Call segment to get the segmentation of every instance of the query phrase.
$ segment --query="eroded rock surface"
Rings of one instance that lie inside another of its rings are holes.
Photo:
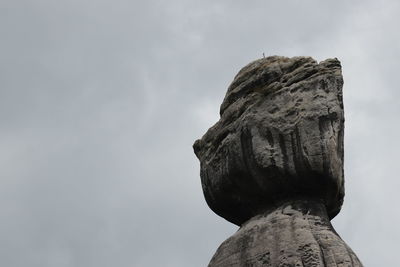
[[[272,266],[315,267],[362,266],[356,255],[343,241],[334,230],[330,222],[326,212],[325,206],[317,200],[298,200],[281,203],[274,209],[254,217],[247,222],[231,237],[221,244],[208,266]]]
[[[206,201],[212,210],[229,221],[238,225],[258,214],[266,208],[283,199],[293,198],[294,195],[319,197],[325,202],[329,217],[333,218],[340,210],[344,198],[343,175],[343,135],[344,121],[342,97],[342,88],[343,82],[340,62],[336,59],[329,59],[320,63],[309,57],[288,58],[275,56],[257,60],[244,67],[237,75],[229,88],[221,107],[221,118],[203,137],[194,143],[194,150],[201,163],[201,180]]]
[[[204,136],[194,144],[194,150],[201,163],[200,173],[203,191],[208,205],[213,211],[227,220],[240,226],[239,230],[219,247],[208,266],[362,266],[357,257],[332,228],[330,221],[340,211],[344,198],[343,145],[344,119],[342,95],[343,81],[340,62],[336,59],[329,59],[319,63],[310,57],[298,57],[290,58],[274,56],[257,60],[247,65],[238,73],[230,86],[220,109],[220,120],[206,132]]]

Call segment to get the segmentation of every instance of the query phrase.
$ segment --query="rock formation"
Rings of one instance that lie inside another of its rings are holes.
[[[333,229],[330,220],[337,215],[342,206],[344,193],[343,158],[343,142],[344,120],[342,93],[343,81],[340,62],[336,59],[329,59],[319,63],[309,57],[298,57],[290,58],[274,56],[256,60],[240,70],[229,87],[220,109],[220,120],[206,132],[204,136],[194,144],[194,150],[201,163],[201,181],[205,198],[210,208],[219,215],[241,228],[221,245],[208,266],[363,266],[356,256]]]

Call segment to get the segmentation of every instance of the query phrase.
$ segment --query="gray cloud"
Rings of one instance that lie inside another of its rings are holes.
[[[199,167],[190,145],[218,120],[218,110],[226,89],[236,72],[244,65],[262,55],[310,55],[319,60],[336,56],[342,61],[345,80],[346,136],[346,195],[343,211],[333,222],[339,233],[357,253],[366,266],[394,266],[397,261],[396,248],[400,235],[397,226],[400,222],[394,199],[399,183],[396,178],[399,168],[396,160],[399,147],[398,100],[399,37],[397,33],[399,5],[396,1],[338,1],[332,2],[310,1],[235,1],[89,1],[5,1],[0,2],[0,130],[0,220],[0,264],[4,266],[205,266],[220,243],[237,229],[211,212],[203,199],[199,178]]]

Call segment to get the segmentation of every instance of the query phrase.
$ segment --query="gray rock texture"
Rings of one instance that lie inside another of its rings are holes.
[[[324,266],[329,267],[362,266],[356,255],[343,241],[333,229],[326,212],[325,206],[321,202],[312,200],[298,200],[281,203],[275,208],[268,211],[260,215],[254,217],[247,222],[232,236],[221,244],[208,266],[270,266],[317,267]]]
[[[275,203],[284,199],[292,199],[295,195],[320,197],[326,205],[329,218],[333,218],[340,210],[344,198],[343,173],[343,135],[344,121],[342,97],[342,88],[343,82],[340,62],[336,59],[329,59],[318,64],[315,60],[309,57],[300,57],[290,58],[274,56],[257,60],[244,67],[236,76],[229,88],[220,110],[221,118],[203,137],[194,143],[194,150],[201,163],[201,180],[206,201],[212,210],[229,221],[239,225]]]
[[[220,120],[206,132],[204,136],[194,144],[194,151],[200,161],[200,175],[205,198],[210,208],[219,215],[240,227],[239,231],[222,244],[212,259],[209,266],[362,266],[356,256],[332,228],[330,221],[341,209],[344,195],[343,150],[344,117],[342,95],[343,81],[340,62],[336,59],[328,59],[319,63],[310,57],[297,57],[291,58],[275,56],[256,60],[240,70],[229,87],[220,109]]]

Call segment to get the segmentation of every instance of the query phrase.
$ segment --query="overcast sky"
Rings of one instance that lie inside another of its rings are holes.
[[[282,0],[278,1],[178,0],[163,1],[93,0],[0,0],[0,267],[101,267],[206,266],[219,244],[236,231],[236,227],[213,213],[207,206],[202,194],[199,173],[199,164],[192,150],[192,143],[218,120],[218,111],[228,85],[240,68],[263,55],[312,56],[319,61],[336,56],[343,65],[346,126],[345,131],[345,163],[346,195],[343,210],[333,221],[334,227],[367,266],[396,266],[398,262],[398,245],[400,241],[399,187],[400,113],[400,33],[400,1],[358,1]]]

